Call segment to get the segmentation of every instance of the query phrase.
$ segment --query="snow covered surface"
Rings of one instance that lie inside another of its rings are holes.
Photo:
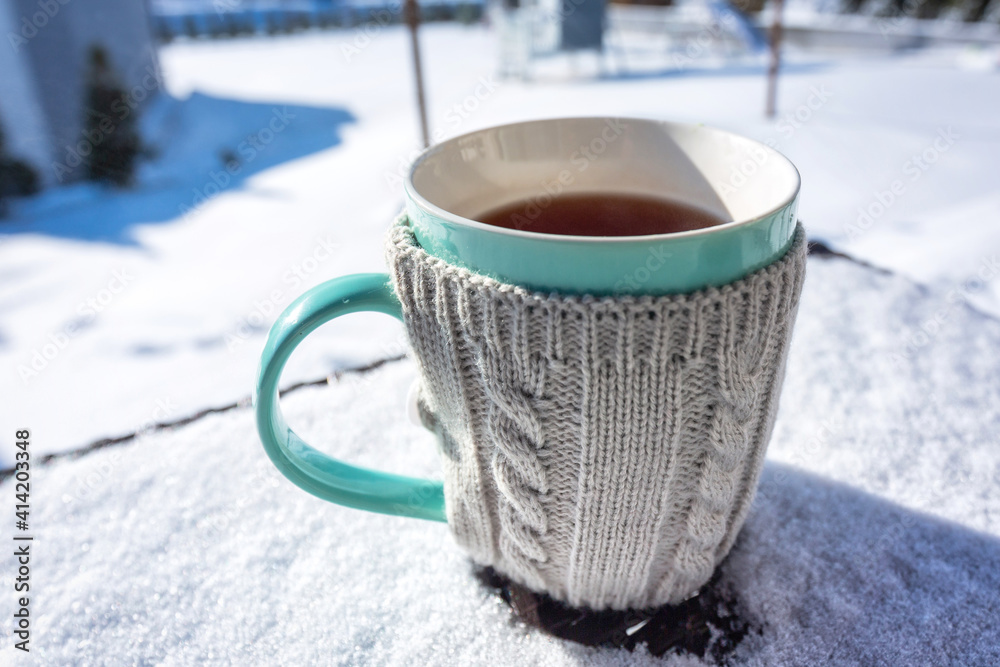
[[[378,28],[371,37],[352,31],[168,45],[162,52],[167,94],[144,120],[159,156],[143,168],[137,190],[120,194],[78,184],[20,204],[0,226],[0,357],[9,379],[0,385],[0,433],[28,423],[35,431],[38,451],[59,451],[236,400],[249,393],[266,330],[280,311],[302,290],[336,275],[383,268],[381,235],[402,202],[400,177],[419,147],[406,35],[401,27]],[[481,27],[430,25],[423,32],[430,123],[437,139],[514,120],[565,115],[628,115],[713,124],[770,142],[794,161],[804,177],[800,211],[810,233],[871,262],[945,289],[962,286],[1000,249],[1000,194],[995,181],[1000,142],[1000,74],[994,67],[970,67],[966,50],[934,50],[903,55],[823,56],[790,53],[780,86],[779,119],[763,120],[764,75],[757,57],[722,59],[712,47],[689,49],[686,61],[645,51],[608,54],[602,78],[592,57],[541,61],[531,82],[497,80],[494,35]],[[312,378],[404,350],[399,326],[378,315],[357,315],[326,326],[291,359],[286,382]],[[961,298],[986,312],[1000,314],[1000,282],[989,277]],[[224,161],[238,158],[236,174],[226,175]],[[0,464],[10,466],[11,453],[5,449]]]
[[[552,638],[515,622],[505,604],[478,583],[444,525],[364,513],[327,504],[300,491],[274,471],[258,444],[250,409],[239,409],[34,470],[34,640],[32,657],[16,664],[222,664],[547,665],[704,664],[694,655],[668,655],[664,660],[619,649],[590,649]],[[1000,656],[1000,382],[1000,323],[970,307],[958,307],[920,351],[901,355],[902,337],[943,305],[944,293],[840,259],[811,258],[774,438],[754,510],[723,569],[721,587],[751,630],[730,656],[732,664],[996,664]],[[398,361],[364,375],[348,374],[330,385],[296,391],[282,401],[291,426],[327,451],[352,462],[431,478],[438,473],[433,437],[403,419],[403,401],[415,371],[410,361]],[[0,662],[13,659],[7,614]],[[6,589],[15,559],[7,553],[0,560]],[[0,498],[13,495],[11,479],[0,483]]]
[[[751,630],[731,657],[736,664],[996,664],[1000,659],[1000,227],[996,172],[1000,150],[1000,79],[994,54],[959,49],[862,56],[790,53],[780,87],[779,119],[763,121],[764,78],[759,59],[693,51],[684,63],[652,48],[608,57],[602,77],[593,58],[542,61],[530,82],[496,80],[493,35],[482,28],[432,25],[423,34],[431,125],[438,139],[506,121],[566,115],[628,115],[713,124],[769,142],[793,159],[804,177],[800,213],[812,237],[870,264],[811,258],[779,417],[756,507],[728,561],[720,585]],[[382,269],[382,233],[402,202],[400,178],[419,145],[404,30],[385,27],[367,41],[350,31],[265,39],[173,44],[162,51],[168,92],[143,121],[159,155],[143,167],[136,190],[120,194],[81,184],[18,203],[0,229],[0,359],[8,375],[0,387],[0,434],[31,427],[35,458],[247,398],[266,331],[281,309],[306,288],[343,273]],[[310,497],[279,476],[262,451],[246,407],[33,470],[34,650],[27,662],[10,650],[11,617],[3,617],[0,664],[134,663],[187,664],[472,664],[663,664],[647,654],[574,646],[520,626],[498,598],[479,584],[444,526],[341,509]],[[408,360],[291,394],[282,402],[296,431],[348,461],[413,475],[438,475],[434,441],[405,420],[405,396],[415,370]],[[285,385],[403,353],[402,329],[387,317],[356,315],[320,329],[292,356]],[[13,557],[4,553],[0,588],[10,591]],[[6,437],[0,467],[10,467],[14,452]],[[667,664],[701,664],[696,656],[672,656]],[[0,483],[0,498],[15,493],[10,479]]]

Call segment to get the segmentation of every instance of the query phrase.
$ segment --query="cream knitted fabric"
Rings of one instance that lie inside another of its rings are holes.
[[[750,507],[772,427],[805,265],[805,236],[800,224],[791,248],[782,259],[734,283],[685,295],[602,298],[539,294],[496,281],[431,257],[417,245],[404,216],[391,228],[386,251],[393,284],[401,302],[406,329],[422,375],[421,402],[427,425],[437,432],[442,444],[447,519],[457,541],[480,563],[490,565],[523,585],[574,605],[595,608],[641,608],[679,602],[701,588],[731,547]]]

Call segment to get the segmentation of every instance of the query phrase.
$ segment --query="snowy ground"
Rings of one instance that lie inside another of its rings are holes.
[[[34,430],[38,452],[63,450],[247,397],[269,322],[303,289],[338,274],[382,268],[381,234],[401,203],[399,177],[418,146],[406,37],[400,28],[384,28],[368,41],[349,31],[287,37],[169,45],[162,53],[168,95],[147,119],[161,156],[145,168],[135,193],[106,193],[82,186],[60,189],[23,204],[0,227],[0,356],[9,380],[0,384],[0,433],[26,423]],[[762,64],[753,57],[721,64],[706,50],[678,69],[673,58],[645,52],[608,57],[607,76],[595,79],[593,58],[540,65],[533,83],[493,80],[495,48],[492,34],[480,27],[431,25],[423,36],[432,131],[445,137],[496,123],[543,116],[608,114],[642,116],[714,124],[771,142],[799,165],[804,181],[800,211],[812,235],[869,261],[941,290],[988,313],[1000,314],[1000,282],[991,277],[969,286],[978,273],[994,275],[1000,242],[1000,194],[995,179],[1000,140],[1000,74],[963,50],[834,57],[791,55],[780,88],[780,119],[764,121]],[[312,378],[402,351],[399,327],[382,317],[358,315],[325,327],[292,358],[286,381]],[[216,196],[227,151],[242,160],[238,172]],[[12,453],[5,448],[0,463],[9,467]],[[241,151],[248,136],[259,149]]]
[[[760,64],[751,58],[713,69],[707,55],[679,71],[643,53],[626,62],[633,72],[592,79],[593,62],[545,64],[531,83],[492,80],[494,44],[483,28],[430,26],[424,38],[432,127],[445,136],[516,119],[573,114],[633,115],[710,123],[772,142],[800,167],[804,183],[800,212],[812,235],[877,267],[836,259],[811,259],[779,417],[756,507],[723,571],[721,586],[751,631],[731,657],[737,664],[997,664],[1000,644],[1000,306],[997,156],[1000,152],[1000,74],[966,51],[794,58],[782,79],[779,122],[761,119],[764,85]],[[76,185],[21,204],[0,229],[0,357],[9,376],[0,386],[0,433],[31,427],[36,457],[248,397],[267,326],[295,294],[331,276],[382,267],[380,235],[402,203],[398,178],[418,144],[404,34],[394,27],[362,45],[352,33],[311,34],[265,40],[173,44],[162,52],[169,95],[147,119],[162,154],[144,169],[137,191],[115,195]],[[350,511],[315,500],[290,485],[266,462],[246,407],[34,470],[32,490],[34,651],[30,664],[470,664],[629,664],[638,656],[618,650],[584,649],[526,629],[474,577],[443,526]],[[433,439],[405,421],[403,403],[414,367],[401,361],[286,397],[285,411],[296,430],[347,460],[409,474],[437,476]],[[401,353],[400,329],[387,318],[356,316],[323,328],[292,359],[285,384]],[[214,194],[226,150],[241,158],[239,173]],[[0,665],[12,662],[10,614],[4,616]],[[10,592],[14,558],[5,552],[0,587]],[[671,664],[701,664],[694,656],[673,656]],[[10,479],[0,483],[0,498],[15,494]],[[261,147],[239,150],[249,135]]]
[[[654,659],[642,650],[589,649],[528,629],[514,620],[506,606],[478,582],[444,525],[375,515],[334,506],[300,492],[274,470],[258,445],[250,409],[240,409],[34,471],[34,653],[16,664],[213,664],[546,665],[707,664],[691,654]],[[1000,322],[967,306],[954,309],[933,338],[915,354],[902,354],[899,339],[947,303],[944,293],[841,259],[811,259],[777,424],[755,508],[723,569],[718,589],[750,631],[730,656],[731,664],[939,664],[992,665],[1000,657],[1000,382]],[[439,471],[431,435],[405,422],[402,404],[415,368],[401,360],[364,375],[349,374],[327,386],[300,390],[283,400],[288,420],[300,433],[346,460],[432,478]],[[5,616],[0,664],[12,660],[11,617]],[[15,564],[9,552],[1,558],[5,591]],[[14,494],[9,480],[0,484],[0,498]]]

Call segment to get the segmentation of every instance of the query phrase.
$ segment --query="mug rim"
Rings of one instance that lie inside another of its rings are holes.
[[[610,116],[567,116],[514,122],[490,126],[458,135],[424,149],[411,165],[404,181],[404,192],[416,205],[435,217],[448,222],[486,232],[537,240],[548,240],[574,243],[615,243],[643,241],[651,242],[702,236],[723,232],[751,224],[773,215],[793,204],[797,200],[801,187],[801,175],[791,160],[778,150],[763,143],[735,132],[700,123],[687,123],[647,118]],[[528,125],[588,120],[593,121],[617,120],[702,131],[708,131],[748,142],[773,153],[791,168],[795,181],[791,193],[777,205],[752,217],[687,231],[644,235],[608,236],[567,235],[528,231],[490,225],[458,215],[432,203],[420,194],[413,183],[414,174],[425,160],[451,143],[490,131]]]

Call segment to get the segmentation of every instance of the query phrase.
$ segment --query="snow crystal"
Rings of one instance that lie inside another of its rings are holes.
[[[250,409],[237,409],[116,447],[34,469],[33,487],[36,559],[33,582],[34,638],[32,657],[18,664],[301,664],[698,665],[706,661],[687,654],[653,658],[644,650],[585,648],[527,628],[480,582],[443,524],[376,515],[334,506],[305,494],[276,473],[261,449]],[[719,586],[751,630],[730,656],[731,664],[995,664],[1000,657],[1000,449],[995,438],[1000,429],[1000,323],[971,308],[956,309],[929,343],[897,358],[908,328],[935,310],[942,295],[840,259],[811,259],[777,427],[752,513],[722,571]],[[416,370],[407,360],[324,386],[299,390],[282,400],[289,422],[307,439],[347,461],[420,476],[438,475],[434,439],[405,420],[405,396]],[[10,616],[3,618],[4,658],[12,657]],[[0,484],[0,498],[13,495],[11,479]],[[2,572],[12,572],[13,558],[5,554]]]
[[[160,51],[170,99],[153,109],[146,123],[161,156],[143,169],[137,191],[117,194],[87,185],[56,189],[15,208],[0,228],[0,265],[6,268],[0,292],[0,361],[14,373],[41,358],[39,375],[0,383],[0,433],[29,423],[36,430],[38,451],[60,451],[230,402],[249,392],[266,331],[282,308],[306,288],[340,274],[383,269],[381,236],[402,202],[400,179],[419,146],[405,28],[390,25],[348,59],[342,50],[355,36],[350,30],[266,38],[173,43]],[[790,157],[804,176],[800,212],[813,235],[923,283],[947,289],[964,286],[1000,246],[995,182],[1000,92],[996,72],[962,68],[960,50],[934,49],[907,54],[801,54],[790,48],[782,71],[778,118],[763,119],[764,69],[760,62],[717,62],[710,53],[678,69],[660,43],[655,53],[608,53],[609,74],[595,79],[542,63],[535,84],[496,78],[496,37],[481,27],[432,24],[422,31],[431,130],[441,138],[513,120],[586,113],[650,117],[716,125],[770,143]],[[323,328],[291,361],[287,380],[302,380],[399,352],[399,330],[376,316],[356,316]],[[240,158],[239,143],[286,109],[297,117],[216,196],[210,196],[227,151]],[[994,278],[969,293],[967,300],[986,312],[1000,314],[1000,283]],[[958,136],[951,146],[914,170],[914,156],[923,155],[948,128]],[[128,277],[124,291],[104,297],[117,272]],[[886,198],[897,179],[905,186],[902,194]],[[99,313],[86,305],[93,298],[102,301]],[[336,244],[336,252],[324,254],[324,242]],[[316,252],[329,259],[312,263]]]

